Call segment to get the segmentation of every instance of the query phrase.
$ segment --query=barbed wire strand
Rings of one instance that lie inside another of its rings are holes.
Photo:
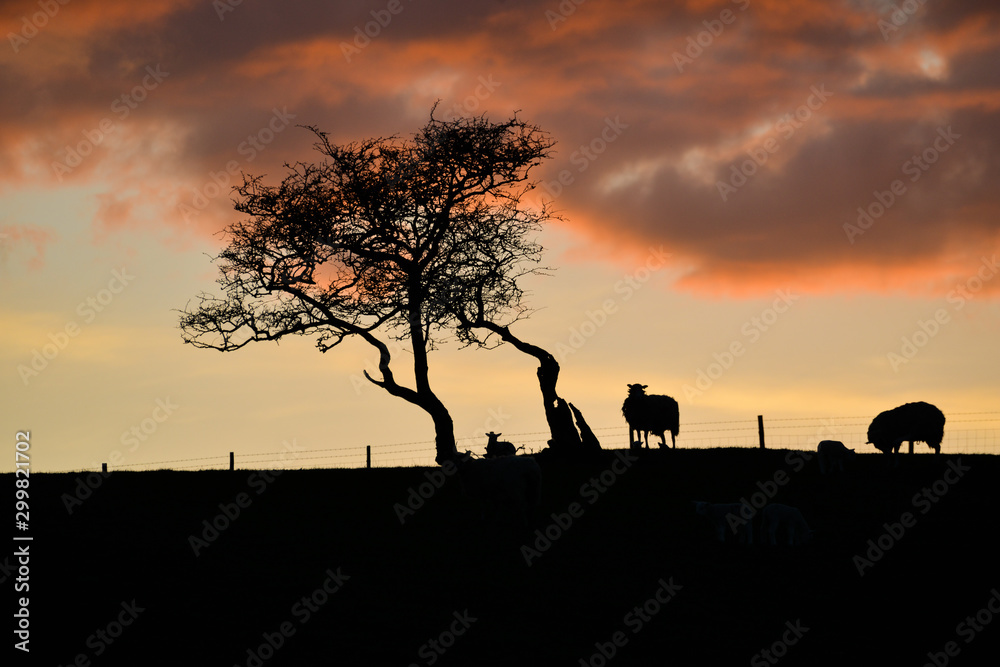
[[[332,459],[353,459],[366,460],[367,445],[351,447],[334,447],[296,451],[270,452],[259,452],[235,455],[236,461],[245,462],[249,459],[262,459],[253,463],[271,462],[277,459],[292,466],[298,461],[310,461]],[[869,419],[868,415],[846,417],[824,416],[820,417],[766,418],[767,432],[798,429],[817,429],[821,431],[836,428],[865,427],[869,421],[844,423],[842,420]],[[168,469],[179,470],[200,468],[209,469],[228,469],[228,456],[222,455],[114,465],[112,469],[149,468],[155,466],[168,466],[157,470]],[[757,428],[756,419],[749,418],[742,420],[730,420],[686,423],[682,432],[686,436],[699,433],[730,433],[744,431],[751,446],[756,446],[756,438],[752,438]],[[431,456],[426,448],[434,444],[433,440],[391,443],[378,443],[370,445],[371,449],[380,451],[379,464],[372,467],[386,467],[384,461],[406,459],[406,454],[421,453]],[[993,438],[994,442],[974,443],[979,447],[999,448],[996,429],[958,429],[950,428],[945,433],[981,433],[981,439]],[[525,445],[547,442],[547,437],[525,440],[517,436],[550,435],[547,431],[508,433],[507,438],[518,439],[518,444]],[[991,423],[1000,422],[1000,418],[980,419],[950,419],[947,424]],[[810,437],[808,433],[779,433],[773,437],[783,443],[791,439]],[[590,429],[595,432],[612,432],[625,434],[625,426],[607,426]],[[38,471],[50,474],[62,474],[76,472],[94,472],[90,467],[51,471]],[[953,416],[1000,415],[1000,411],[981,411],[977,412],[951,413]],[[723,436],[719,438],[704,437],[684,438],[690,442],[703,442],[728,438],[731,443],[734,436]],[[687,427],[738,424],[747,424],[741,427],[691,429]],[[174,465],[193,461],[218,461],[220,468],[214,468],[208,464]],[[303,457],[299,454],[337,452],[330,455]],[[813,422],[809,424],[785,424],[773,425],[773,422],[794,422]],[[413,445],[422,445],[412,449],[394,449]],[[457,442],[464,443],[474,438],[461,438]]]

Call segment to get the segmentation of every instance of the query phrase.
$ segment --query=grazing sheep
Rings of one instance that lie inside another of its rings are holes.
[[[852,449],[848,449],[841,441],[825,440],[818,443],[817,450],[820,473],[824,475],[829,471],[835,471],[844,472],[845,468],[845,461],[852,461],[856,459],[856,452]]]
[[[666,395],[646,395],[644,391],[648,385],[636,384],[629,384],[627,397],[622,405],[622,412],[629,426],[629,438],[630,446],[641,435],[648,450],[648,436],[650,432],[660,437],[661,441],[660,447],[666,447],[665,432],[669,430],[672,436],[672,446],[676,449],[676,437],[679,431],[679,409],[676,400]],[[636,438],[632,438],[634,431]]]
[[[514,445],[507,441],[498,441],[498,437],[503,434],[499,433],[490,432],[486,434],[488,438],[488,443],[486,447],[485,458],[497,458],[503,456],[512,456],[516,454],[516,449]]]
[[[903,442],[909,442],[911,449],[914,442],[923,441],[939,455],[946,417],[938,408],[925,402],[914,402],[903,405],[881,413],[874,418],[868,429],[868,442],[886,454],[898,452]]]
[[[745,544],[749,545],[753,543],[752,536],[751,522],[742,517],[741,513],[747,506],[741,503],[715,504],[699,501],[694,501],[695,513],[706,517],[710,522],[716,540],[721,543],[725,543],[727,533],[733,536],[732,540],[739,544]]]
[[[763,509],[760,530],[760,541],[765,544],[777,545],[779,534],[783,539],[783,543],[789,546],[799,546],[805,544],[812,538],[813,534],[799,509],[781,504],[768,504]]]
[[[539,503],[541,487],[541,469],[532,457],[526,456],[506,456],[490,459],[473,459],[469,451],[454,458],[465,495],[479,502],[483,512],[483,518],[497,522],[508,522],[526,526]]]

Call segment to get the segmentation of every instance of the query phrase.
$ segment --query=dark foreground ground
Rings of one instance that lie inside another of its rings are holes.
[[[566,465],[542,459],[545,480],[541,508],[530,530],[479,522],[454,479],[436,491],[426,477],[439,469],[412,469],[197,472],[116,472],[89,490],[86,475],[32,475],[30,521],[30,541],[30,656],[11,649],[17,620],[6,615],[9,664],[70,665],[554,665],[996,665],[1000,613],[997,496],[1000,462],[992,456],[908,456],[893,470],[874,455],[861,456],[846,475],[824,478],[802,452],[741,450],[653,451],[625,467],[621,451],[589,464]],[[818,536],[812,544],[798,548],[714,544],[689,501],[734,502],[755,495],[800,507]],[[16,598],[17,560],[9,543],[0,572],[5,598]],[[423,482],[424,504],[400,520],[400,510]],[[14,478],[3,474],[0,481],[11,498]]]

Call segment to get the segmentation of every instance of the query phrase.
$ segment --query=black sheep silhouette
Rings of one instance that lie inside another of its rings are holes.
[[[627,397],[622,405],[622,412],[629,426],[629,438],[630,448],[640,448],[642,443],[636,442],[641,432],[647,449],[649,448],[648,438],[650,431],[661,438],[660,448],[666,447],[665,432],[669,430],[672,436],[672,447],[676,449],[676,437],[679,431],[679,408],[675,399],[664,395],[645,395],[646,384],[629,384]]]
[[[868,442],[886,454],[898,452],[903,442],[909,442],[911,451],[914,442],[921,441],[925,443],[939,454],[944,430],[945,416],[937,407],[925,402],[913,402],[882,412],[875,417],[868,429]]]
[[[499,441],[498,438],[503,433],[490,432],[486,434],[488,438],[488,443],[486,447],[484,458],[497,458],[503,456],[512,456],[516,455],[516,448],[511,442],[505,441]]]

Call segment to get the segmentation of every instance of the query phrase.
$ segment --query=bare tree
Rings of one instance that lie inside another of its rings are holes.
[[[511,332],[511,326],[531,313],[521,304],[524,293],[517,282],[522,276],[542,272],[534,267],[524,268],[524,258],[535,257],[538,250],[526,243],[527,236],[538,228],[530,219],[503,226],[491,225],[476,227],[466,239],[462,249],[467,257],[453,265],[462,269],[461,279],[449,281],[452,291],[447,303],[458,321],[457,334],[464,343],[490,347],[493,336],[538,360],[537,374],[546,418],[551,433],[550,446],[555,453],[573,455],[601,450],[600,443],[587,424],[579,410],[559,396],[557,389],[560,366],[554,356],[542,347],[526,341]],[[574,417],[579,431],[573,425]]]
[[[426,411],[433,421],[438,463],[456,456],[453,420],[432,388],[428,376],[428,352],[453,333],[463,309],[451,302],[475,293],[481,318],[519,318],[526,313],[514,275],[471,288],[455,284],[484,276],[480,258],[481,241],[495,232],[508,240],[509,261],[493,270],[533,273],[542,248],[523,236],[546,219],[549,213],[520,207],[521,196],[534,186],[528,180],[529,171],[547,157],[553,141],[538,128],[515,117],[496,124],[483,117],[435,120],[432,109],[430,121],[412,139],[376,138],[341,146],[331,143],[328,135],[312,126],[321,163],[285,165],[289,172],[279,186],[266,186],[260,176],[245,177],[235,209],[249,217],[223,230],[229,244],[217,258],[224,298],[201,294],[196,308],[182,311],[179,324],[186,344],[229,352],[252,342],[278,340],[287,335],[315,335],[318,349],[324,353],[354,335],[379,351],[379,378],[364,373],[370,382]],[[413,351],[412,385],[397,381],[387,340],[406,340]]]

